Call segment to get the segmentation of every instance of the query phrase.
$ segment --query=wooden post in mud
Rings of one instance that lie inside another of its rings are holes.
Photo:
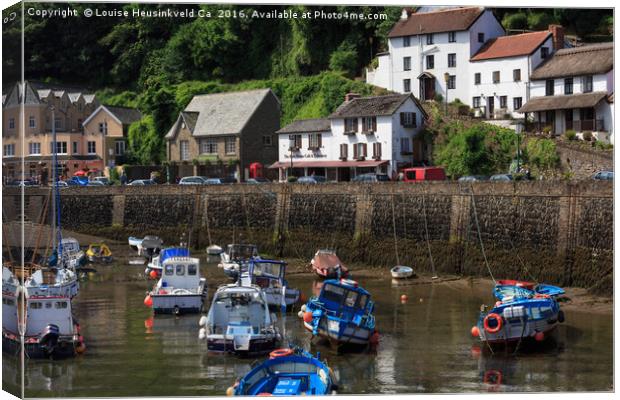
[[[290,211],[290,202],[291,198],[290,193],[292,188],[288,185],[282,185],[276,196],[276,205],[275,228],[272,239],[277,250],[278,257],[283,257],[285,243],[288,231]]]

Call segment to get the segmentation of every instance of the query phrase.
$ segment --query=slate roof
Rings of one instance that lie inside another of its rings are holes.
[[[106,109],[124,124],[128,125],[132,123],[141,119],[142,115],[138,109],[125,107],[114,106],[102,105]]]
[[[197,122],[199,114],[198,112],[183,111],[180,114],[181,117],[190,131],[191,132],[193,133],[195,129]]]
[[[72,93],[68,93],[69,98],[71,102],[76,102],[82,94],[83,93],[78,92],[74,92]]]
[[[484,11],[484,7],[467,7],[463,8],[455,8],[433,12],[417,13],[411,14],[407,20],[398,20],[388,35],[389,38],[423,34],[467,30],[471,26]]]
[[[532,98],[517,111],[520,112],[533,112],[551,110],[569,109],[576,108],[587,108],[596,106],[600,101],[607,98],[607,92],[593,92],[589,93],[584,93],[569,95],[544,96]]]
[[[553,34],[548,31],[540,31],[508,36],[503,36],[489,40],[482,47],[471,59],[471,61],[477,61],[500,58],[512,57],[530,55]]]
[[[21,89],[21,82],[16,82],[7,94],[3,104],[4,107],[19,105],[21,101]],[[29,105],[38,104],[42,103],[37,92],[27,80],[25,83],[25,99],[24,103]]]
[[[325,118],[319,119],[307,119],[294,121],[276,132],[278,134],[302,133],[317,132],[323,132],[330,131],[331,127],[330,119]]]
[[[93,102],[95,99],[95,94],[83,94],[84,99],[87,104]]]
[[[552,78],[559,78],[563,77],[606,73],[613,69],[613,43],[600,43],[598,44],[588,45],[574,48],[560,49],[551,57],[534,71],[531,76],[531,80],[536,80]]]
[[[396,94],[390,95],[355,98],[347,102],[342,103],[329,117],[330,119],[351,117],[374,116],[393,115],[404,102],[409,98],[414,101],[422,113],[426,114],[417,99],[411,94]]]

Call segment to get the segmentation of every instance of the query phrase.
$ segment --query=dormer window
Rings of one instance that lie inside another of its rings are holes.
[[[484,43],[485,39],[485,36],[483,32],[479,32],[481,33],[478,33],[478,42],[480,43]]]
[[[404,36],[403,39],[403,47],[410,47],[410,36]]]
[[[549,48],[547,47],[541,47],[541,57],[542,59],[546,59],[549,55]]]
[[[431,45],[434,44],[434,35],[431,33],[426,35],[426,43],[427,45]]]

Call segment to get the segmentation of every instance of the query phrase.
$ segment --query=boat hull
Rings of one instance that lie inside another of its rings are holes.
[[[273,288],[275,289],[263,289],[270,310],[279,310],[282,306],[282,293],[281,289]],[[296,289],[291,289],[287,288],[286,290],[285,299],[286,309],[291,310],[295,304],[299,303],[300,295],[300,291]]]
[[[242,356],[249,356],[260,355],[268,353],[275,349],[279,344],[279,339],[275,336],[266,336],[250,339],[248,349],[237,349],[234,342],[234,339],[230,338],[226,338],[222,335],[209,335],[207,338],[207,342],[208,350],[212,352],[226,353],[230,353]]]
[[[317,336],[328,340],[330,344],[339,346],[364,347],[368,346],[371,336],[373,332],[369,329],[363,327],[359,327],[354,324],[345,322],[339,322],[342,324],[347,324],[345,328],[339,331],[327,329],[327,323],[325,318],[321,318],[317,331]],[[304,327],[314,335],[314,330],[312,324],[304,321]]]
[[[392,278],[397,279],[405,279],[413,276],[413,269],[409,268],[400,268],[396,267],[391,269],[391,274]]]
[[[151,294],[153,303],[152,307],[155,314],[180,314],[199,313],[202,309],[204,298],[202,294],[189,294],[185,295],[163,294]]]
[[[39,343],[37,338],[25,338],[24,348],[25,356],[31,359],[41,359],[52,358],[57,359],[73,357],[77,355],[76,348],[79,344],[78,340],[75,340],[73,335],[67,335],[65,336],[60,336],[56,345],[51,349],[49,349]],[[19,355],[22,348],[20,338],[15,335],[3,332],[2,345],[3,352],[9,355]]]

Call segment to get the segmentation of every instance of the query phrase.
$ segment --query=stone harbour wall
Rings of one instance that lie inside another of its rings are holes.
[[[552,181],[462,184],[451,182],[310,185],[290,184],[201,186],[160,185],[152,187],[91,187],[62,189],[62,221],[64,228],[123,241],[130,235],[156,234],[172,245],[186,232],[193,247],[203,249],[210,243],[224,245],[233,241],[256,243],[261,251],[276,257],[310,259],[318,248],[335,248],[344,262],[386,268],[398,264],[413,266],[418,272],[479,276],[489,276],[485,256],[493,277],[530,279],[552,283],[585,287],[600,293],[611,293],[613,266],[613,187],[611,182],[586,181],[576,182]],[[36,221],[50,189],[34,189],[26,191],[26,217]],[[6,187],[3,191],[4,219],[16,219],[20,214],[19,190]]]

